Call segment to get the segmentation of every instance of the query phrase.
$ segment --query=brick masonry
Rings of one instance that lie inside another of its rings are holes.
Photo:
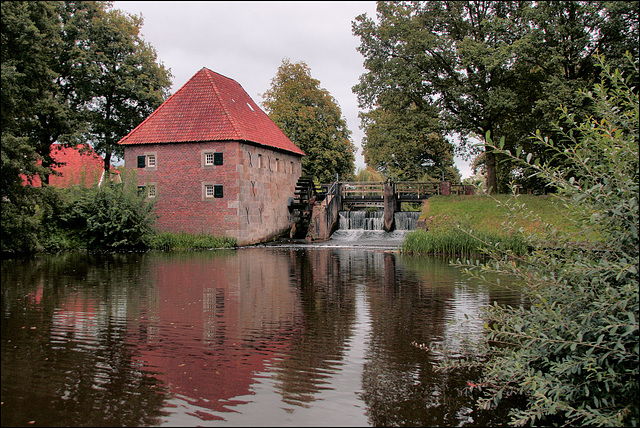
[[[125,146],[125,167],[130,170],[137,169],[138,186],[155,186],[156,192],[154,199],[158,216],[156,226],[159,231],[201,233],[219,236],[235,237],[240,245],[248,245],[263,242],[288,230],[291,225],[292,219],[288,211],[289,198],[293,197],[297,181],[301,174],[301,156],[238,141],[213,141],[200,143],[192,142],[187,143],[137,144]],[[205,165],[204,156],[206,152],[223,153],[223,165]],[[156,167],[136,168],[138,156],[155,155]],[[223,198],[205,197],[205,185],[223,186]]]

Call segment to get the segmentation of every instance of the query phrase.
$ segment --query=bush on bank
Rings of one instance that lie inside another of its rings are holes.
[[[573,132],[559,131],[569,144],[558,146],[548,139],[536,138],[543,149],[560,153],[571,160],[570,167],[564,168],[541,164],[528,155],[502,150],[502,142],[494,149],[514,160],[520,159],[556,188],[573,214],[572,219],[580,229],[600,237],[598,245],[585,245],[549,226],[544,228],[544,235],[528,233],[524,237],[533,249],[515,260],[510,253],[491,249],[489,262],[478,265],[459,263],[468,274],[482,280],[487,273],[516,276],[522,283],[520,290],[530,305],[528,309],[493,304],[484,313],[488,334],[474,358],[452,364],[480,366],[484,369],[483,377],[472,386],[483,394],[477,403],[480,408],[492,409],[507,397],[524,397],[527,405],[511,411],[510,425],[575,426],[637,426],[639,417],[639,304],[638,259],[639,255],[638,180],[638,123],[639,117],[637,85],[638,64],[629,58],[630,63],[635,66],[635,75],[625,79],[618,71],[611,71],[602,59],[603,81],[583,96],[594,106],[593,116],[579,124],[565,109],[561,118]],[[509,205],[514,211],[527,212],[515,198]],[[555,242],[550,250],[548,242]]]
[[[109,183],[99,187],[75,187],[68,189],[60,189],[48,186],[30,189],[35,195],[34,211],[28,217],[29,230],[23,227],[29,235],[29,245],[13,245],[6,243],[3,235],[3,254],[32,254],[38,252],[55,252],[79,250],[104,251],[139,251],[151,249],[161,250],[227,248],[236,246],[236,239],[198,234],[173,233],[157,233],[154,228],[156,217],[153,203],[143,195],[139,193],[134,181],[125,175],[122,184]]]

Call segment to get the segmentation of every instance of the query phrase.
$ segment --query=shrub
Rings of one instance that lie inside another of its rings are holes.
[[[79,196],[71,205],[69,212],[61,216],[62,222],[67,230],[78,237],[87,249],[94,250],[137,250],[149,248],[154,233],[153,226],[155,219],[152,203],[146,200],[145,196],[138,194],[137,188],[125,180],[125,184],[106,184],[99,188],[84,189]]]
[[[489,335],[481,350],[485,358],[483,379],[476,386],[484,393],[477,403],[483,408],[492,408],[507,396],[523,396],[528,400],[525,407],[512,410],[510,423],[517,426],[535,424],[607,426],[636,426],[638,422],[638,389],[639,351],[638,320],[638,93],[618,71],[613,71],[601,60],[604,80],[584,96],[594,105],[594,115],[583,123],[576,123],[573,116],[564,109],[562,118],[572,131],[559,131],[570,143],[558,148],[550,139],[535,138],[548,151],[555,151],[571,159],[570,170],[538,163],[529,155],[502,150],[503,142],[496,149],[515,160],[521,159],[563,196],[579,227],[602,238],[596,246],[579,243],[549,227],[545,237],[533,236],[526,237],[535,249],[515,262],[498,251],[491,251],[491,261],[476,267],[463,263],[468,273],[481,279],[486,272],[515,275],[524,284],[522,290],[530,305],[528,309],[494,305],[485,312]],[[523,209],[516,196],[510,206],[515,211]],[[555,242],[554,249],[549,250],[546,243]],[[634,65],[637,77],[638,67],[629,56],[629,61]],[[479,364],[477,358],[467,364]]]

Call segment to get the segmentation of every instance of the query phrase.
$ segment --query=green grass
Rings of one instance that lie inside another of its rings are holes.
[[[237,244],[236,238],[223,237],[201,234],[197,234],[162,232],[154,236],[151,245],[152,249],[165,251],[176,250],[198,250],[220,248],[234,248]]]
[[[491,197],[486,195],[475,195],[471,196],[434,196],[424,203],[420,219],[426,223],[428,230],[417,230],[408,234],[401,250],[406,253],[458,255],[481,254],[488,246],[512,251],[515,256],[525,253],[530,239],[541,239],[554,233],[567,234],[577,241],[588,241],[593,239],[577,228],[571,220],[573,215],[560,199],[552,196],[519,195],[516,199],[509,195],[499,195]],[[511,211],[507,205],[513,206]]]

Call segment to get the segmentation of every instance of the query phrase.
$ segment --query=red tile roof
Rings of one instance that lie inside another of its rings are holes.
[[[104,159],[100,156],[90,147],[79,145],[75,147],[65,147],[59,144],[53,143],[50,150],[53,161],[63,164],[52,168],[61,175],[49,175],[49,184],[54,187],[67,188],[74,185],[91,186],[97,185],[101,181],[103,172],[104,163]],[[30,179],[23,175],[23,184],[29,183],[35,187],[41,187],[40,178],[36,175]],[[117,169],[111,168],[112,173],[118,174]]]
[[[258,106],[237,82],[203,67],[190,80],[171,96],[146,119],[118,143],[124,145],[234,140],[245,141],[302,155],[305,153],[293,143]]]

